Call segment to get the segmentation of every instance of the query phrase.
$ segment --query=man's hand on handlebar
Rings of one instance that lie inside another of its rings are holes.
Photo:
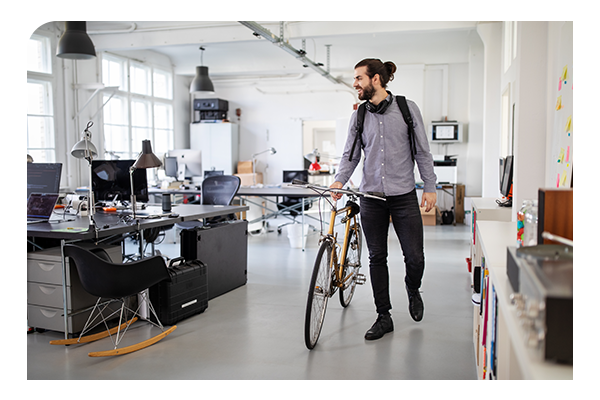
[[[330,192],[330,194],[333,200],[336,201],[340,199],[343,195],[342,193],[334,192]],[[343,184],[340,182],[337,181],[330,185],[331,190],[332,189],[341,189],[343,188]]]

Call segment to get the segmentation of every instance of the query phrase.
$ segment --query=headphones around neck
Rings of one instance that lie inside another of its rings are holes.
[[[383,114],[387,109],[391,103],[392,102],[389,102],[387,98],[386,98],[377,105],[372,104],[370,101],[367,101],[365,105],[367,110],[368,111],[372,113],[381,114]],[[388,90],[388,94],[390,94],[391,96],[391,94]]]

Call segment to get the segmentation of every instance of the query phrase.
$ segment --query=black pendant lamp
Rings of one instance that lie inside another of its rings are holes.
[[[87,34],[85,21],[70,21],[65,23],[65,31],[59,40],[56,55],[61,58],[81,60],[87,60],[96,57],[96,54],[93,42]]]
[[[191,84],[190,89],[190,93],[199,92],[207,92],[214,93],[214,87],[212,82],[209,77],[208,72],[208,67],[204,66],[196,66],[196,75]],[[200,46],[200,50],[203,52],[205,48]],[[201,56],[201,64],[203,64],[202,58]]]

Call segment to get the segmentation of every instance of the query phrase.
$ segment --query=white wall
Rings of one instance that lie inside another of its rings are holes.
[[[210,97],[229,101],[229,119],[240,124],[240,160],[249,159],[252,154],[274,146],[278,154],[260,156],[257,165],[257,171],[264,173],[265,183],[280,183],[282,170],[303,168],[302,121],[338,120],[336,127],[337,136],[336,141],[338,156],[343,152],[349,121],[356,99],[350,90],[340,85],[330,85],[320,75],[291,80],[282,80],[272,83],[256,82],[224,83],[214,80],[216,93]],[[481,196],[481,175],[472,171],[481,171],[481,156],[468,158],[470,152],[480,155],[482,130],[480,124],[469,125],[469,118],[482,119],[482,115],[474,115],[469,108],[470,91],[475,93],[482,92],[482,85],[479,79],[473,81],[470,77],[471,71],[468,63],[448,64],[448,117],[465,123],[467,142],[458,144],[449,144],[446,149],[442,145],[432,144],[432,153],[459,155],[459,181],[466,184],[468,196]],[[433,119],[438,120],[442,117],[441,102],[442,82],[437,76],[426,73],[427,65],[399,65],[393,81],[388,84],[388,89],[395,94],[403,94],[420,106],[426,124]],[[176,93],[177,99],[189,96],[182,85],[182,93]],[[241,108],[241,117],[238,122],[234,111]],[[360,173],[354,175],[354,183],[359,185],[360,177]],[[428,87],[428,79],[433,81],[434,88]],[[185,143],[185,137],[177,139],[177,143]],[[322,90],[314,89],[315,85],[322,84]],[[178,81],[185,82],[184,78],[178,76]],[[481,69],[483,65],[477,65],[475,69]],[[438,96],[430,95],[437,91]],[[311,91],[305,89],[310,85]],[[474,103],[480,105],[480,100]]]
[[[265,183],[278,183],[283,169],[295,169],[303,167],[302,130],[303,121],[335,120],[337,136],[346,129],[356,99],[354,91],[342,85],[335,85],[315,74],[308,74],[295,80],[236,80],[234,76],[228,83],[215,79],[216,93],[210,97],[229,100],[229,119],[240,124],[240,160],[249,159],[252,154],[270,147],[277,148],[277,154],[260,156],[257,170],[265,173]],[[452,53],[446,56],[451,62],[446,64],[448,72],[448,117],[465,123],[467,142],[442,148],[438,145],[432,145],[432,152],[459,155],[459,180],[465,184],[468,196],[481,196],[481,160],[482,112],[480,98],[483,92],[481,54],[483,47],[477,35],[473,35],[472,51],[468,55]],[[87,90],[72,90],[74,84],[99,82],[99,59],[87,61],[60,60],[57,68],[65,77],[60,88],[65,94],[56,100],[56,114],[64,116],[64,122],[59,122],[58,131],[66,134],[65,150],[73,145],[93,112],[101,106],[100,95],[76,121],[72,121],[73,114],[87,99],[91,93]],[[426,124],[443,116],[439,99],[431,95],[439,85],[437,77],[433,85],[428,80],[426,70],[435,64],[402,64],[402,49],[388,48],[383,58],[396,61],[398,68],[395,80],[388,85],[393,93],[406,95],[420,106]],[[175,148],[189,147],[189,127],[191,113],[189,87],[192,77],[176,75],[174,80],[175,98]],[[79,172],[84,166],[81,162],[66,156],[69,187],[73,188],[86,183]],[[121,50],[119,54],[166,63],[165,56],[148,51],[129,52]],[[96,143],[102,148],[101,112],[95,118],[93,131]],[[238,122],[234,111],[241,108],[241,117]],[[343,148],[343,143],[336,143],[340,155]],[[441,54],[436,54],[434,59],[443,58]]]

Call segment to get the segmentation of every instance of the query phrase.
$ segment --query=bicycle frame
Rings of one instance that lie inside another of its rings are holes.
[[[353,221],[355,226],[357,222],[357,217],[355,214],[352,218],[348,218],[352,210],[352,206],[346,206],[339,210],[334,207],[331,210],[331,216],[328,233],[324,237],[322,240],[332,240],[332,256],[330,262],[330,269],[334,270],[336,274],[336,281],[334,286],[332,282],[332,287],[340,287],[346,282],[343,282],[343,266],[346,260],[350,228]],[[335,246],[338,243],[336,235],[334,232],[335,220],[337,216],[346,213],[344,225],[344,240],[342,244],[340,259],[338,263],[337,256],[338,252]],[[330,295],[333,295],[335,289],[331,291]]]

